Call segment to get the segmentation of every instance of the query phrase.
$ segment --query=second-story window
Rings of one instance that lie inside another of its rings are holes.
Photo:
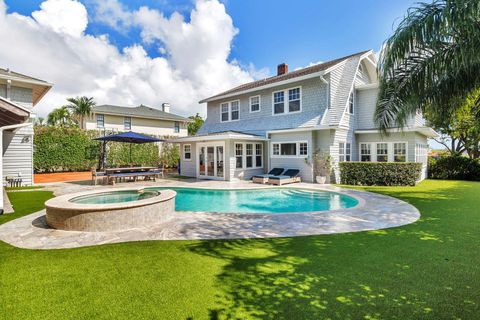
[[[239,120],[240,107],[240,103],[237,99],[236,101],[227,102],[220,105],[221,113],[221,122],[223,122]]]
[[[174,133],[179,133],[180,131],[180,122],[176,121],[174,123]]]
[[[353,90],[350,94],[348,104],[348,113],[350,114],[354,114],[354,93]]]
[[[124,117],[124,130],[131,130],[131,117]]]
[[[298,88],[293,88],[285,90],[279,91],[273,93],[273,115],[293,113],[301,111],[301,87],[296,87]],[[286,106],[285,102],[289,102]]]
[[[102,114],[97,114],[96,117],[97,128],[104,128],[104,115]]]
[[[260,96],[252,96],[254,97],[250,97],[250,112],[256,112],[260,111]]]

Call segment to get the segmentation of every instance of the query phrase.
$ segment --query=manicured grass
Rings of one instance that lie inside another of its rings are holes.
[[[44,202],[53,197],[53,193],[50,191],[22,191],[20,192],[8,192],[8,196],[14,208],[14,213],[10,214],[6,214],[0,215],[0,224],[1,224],[31,213],[36,212],[44,208]]]
[[[45,187],[41,186],[22,186],[20,187],[6,187],[5,189],[8,191],[25,190],[29,190],[42,189]]]
[[[0,242],[0,317],[7,319],[211,319],[254,318],[277,319],[476,319],[480,313],[480,182],[426,181],[415,187],[369,187],[365,189],[398,197],[415,205],[423,214],[418,222],[404,227],[368,232],[280,239],[221,241],[153,241],[64,250],[35,251],[18,249]]]

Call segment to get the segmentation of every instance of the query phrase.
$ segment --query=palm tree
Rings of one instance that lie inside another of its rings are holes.
[[[51,126],[59,126],[64,127],[71,126],[72,124],[71,114],[69,110],[66,106],[62,106],[51,111],[48,115],[47,120],[47,124]]]
[[[45,119],[43,117],[39,117],[35,119],[34,125],[37,126],[44,126],[45,124]]]
[[[420,3],[416,7],[410,8],[392,36],[384,44],[379,64],[380,88],[375,117],[377,122],[383,130],[392,127],[403,127],[409,117],[419,111],[429,110],[441,116],[450,114],[462,104],[470,93],[480,85],[480,0],[436,0],[431,3]]]
[[[92,112],[92,109],[96,104],[92,97],[89,98],[85,96],[81,96],[83,97],[69,98],[66,100],[71,103],[67,107],[71,110],[76,120],[79,125],[79,127],[83,129],[84,125],[84,121],[83,121],[85,116],[90,116]]]

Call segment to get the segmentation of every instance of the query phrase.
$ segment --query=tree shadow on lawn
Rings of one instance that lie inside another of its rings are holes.
[[[220,293],[216,297],[216,306],[209,311],[211,319],[321,319],[325,318],[344,319],[402,319],[413,318],[432,319],[462,317],[467,318],[473,316],[478,309],[479,293],[471,284],[472,276],[478,276],[474,268],[480,261],[474,251],[466,253],[462,250],[466,239],[478,223],[478,215],[473,224],[463,224],[463,218],[475,218],[458,205],[462,200],[461,195],[472,191],[468,186],[450,185],[442,190],[438,188],[417,190],[413,188],[395,192],[383,192],[410,202],[420,208],[423,218],[416,223],[403,227],[365,232],[318,236],[253,240],[200,241],[189,245],[188,250],[203,255],[218,258],[228,262],[216,279]],[[455,225],[455,219],[461,219],[460,226]]]

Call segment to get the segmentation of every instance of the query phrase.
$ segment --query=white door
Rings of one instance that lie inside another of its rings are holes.
[[[205,143],[197,145],[197,157],[196,161],[197,165],[197,178],[204,179],[210,179],[223,180],[225,179],[224,166],[225,159],[224,148],[224,142],[218,142],[216,143]]]

